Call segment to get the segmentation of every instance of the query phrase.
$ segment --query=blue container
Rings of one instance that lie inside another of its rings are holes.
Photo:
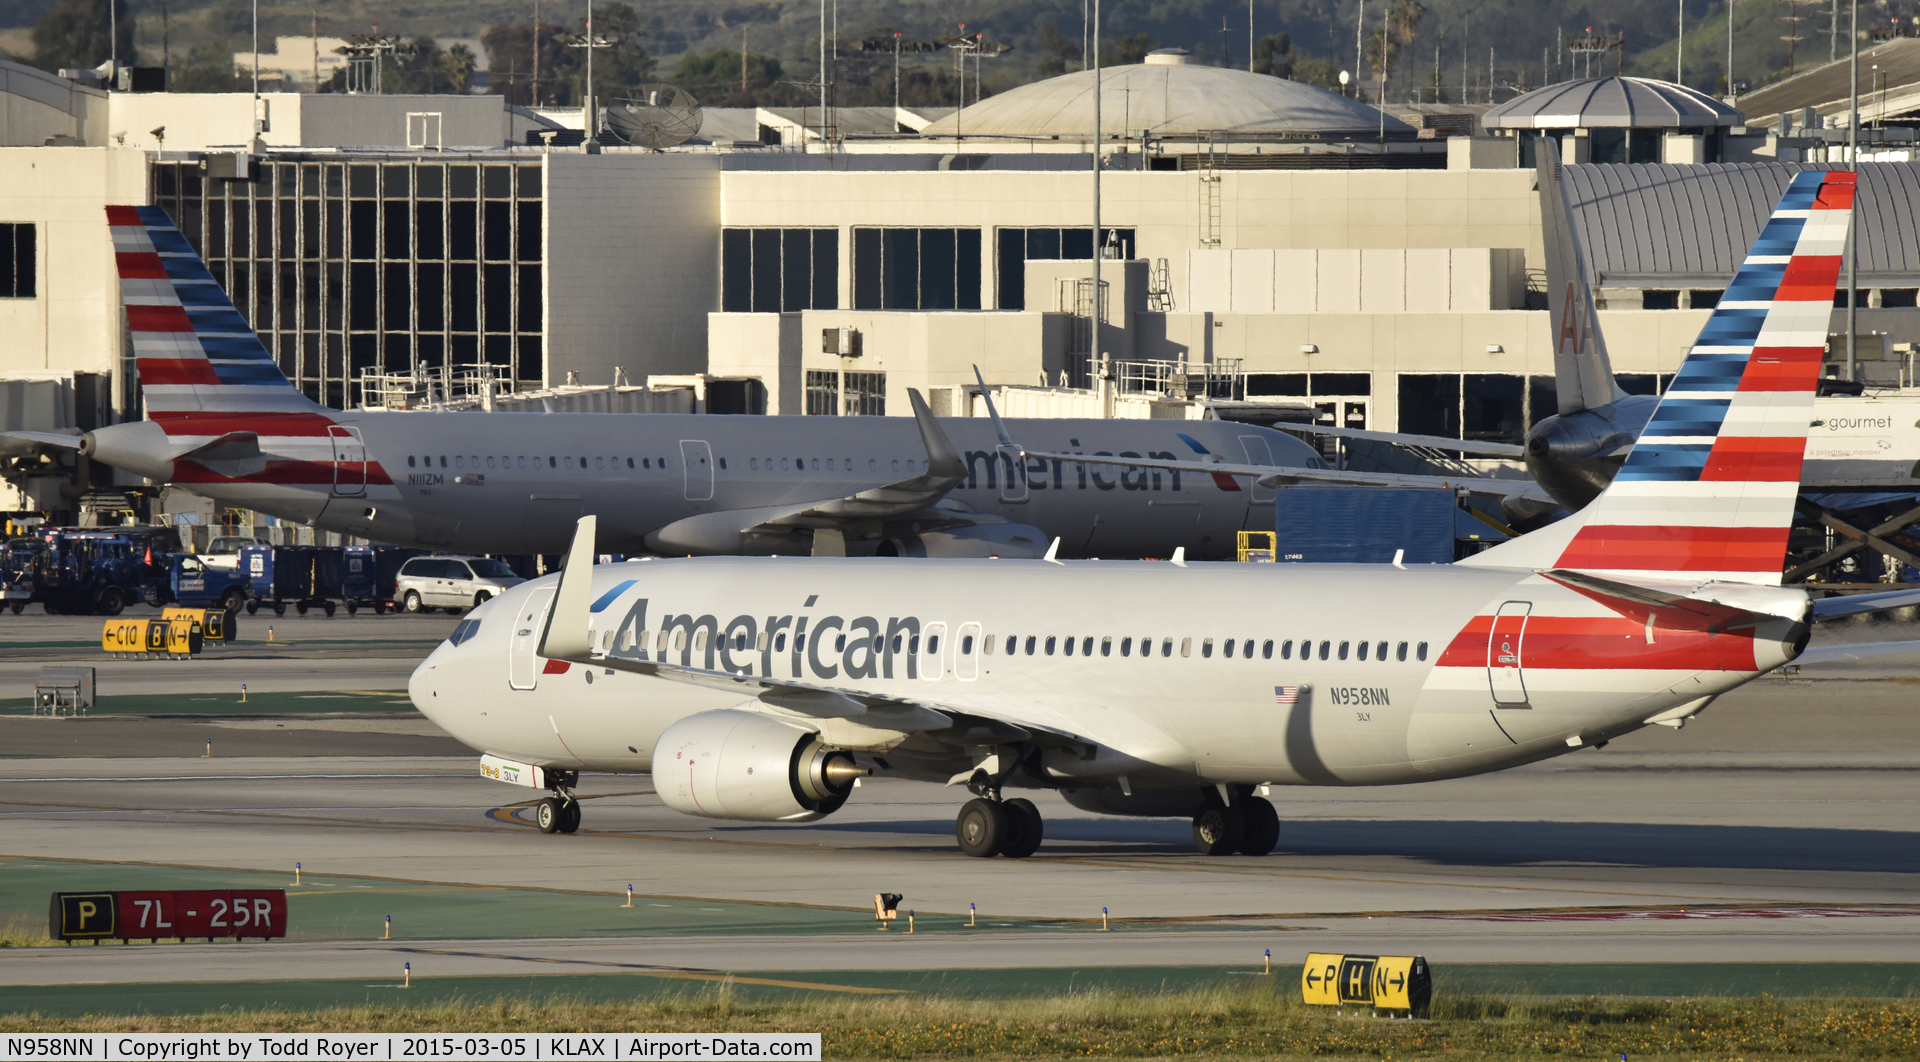
[[[1451,489],[1301,484],[1276,488],[1275,519],[1279,563],[1391,563],[1397,550],[1405,550],[1403,564],[1451,563],[1455,558],[1456,514],[1461,514]]]

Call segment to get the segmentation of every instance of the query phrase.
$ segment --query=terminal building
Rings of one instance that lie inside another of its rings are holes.
[[[1540,219],[1526,130],[1561,134],[1576,222],[1589,248],[1615,364],[1632,389],[1652,391],[1673,371],[1795,164],[1770,161],[1779,137],[1746,130],[1726,105],[1663,83],[1611,78],[1555,87],[1487,113],[1472,136],[1412,125],[1307,85],[1160,56],[1103,73],[1101,137],[1093,137],[1091,72],[1030,84],[946,116],[881,114],[872,136],[813,139],[793,131],[835,127],[814,114],[779,136],[740,137],[766,122],[715,114],[715,136],[667,150],[563,144],[564,122],[487,97],[113,94],[0,61],[0,204],[0,381],[55,388],[70,405],[4,425],[58,429],[139,416],[102,206],[158,203],[183,227],[292,380],[327,405],[394,404],[395,381],[480,384],[484,405],[584,388],[644,394],[603,408],[683,408],[644,397],[652,388],[692,386],[701,410],[736,413],[905,415],[905,388],[922,388],[942,413],[973,414],[974,366],[1022,414],[1199,416],[1207,397],[1306,409],[1345,425],[1514,442],[1552,407],[1550,331],[1539,290]],[[1910,384],[1920,270],[1914,166],[1865,165],[1858,316],[1866,379]],[[1648,98],[1665,101],[1664,124],[1616,124]],[[1099,158],[1100,288],[1094,288],[1095,157]]]

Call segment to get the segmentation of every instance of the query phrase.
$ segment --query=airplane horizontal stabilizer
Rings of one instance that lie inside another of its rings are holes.
[[[1542,571],[1542,575],[1639,622],[1661,630],[1718,632],[1782,620],[1798,622],[1806,618],[1807,598],[1803,591],[1741,583],[1626,582],[1585,572],[1562,569]]]
[[[1823,620],[1882,611],[1920,604],[1920,587],[1877,593],[1829,597],[1815,601],[1812,606],[1811,617],[1816,620]]]
[[[47,450],[77,450],[82,444],[82,436],[51,432],[29,431],[0,432],[0,456],[18,455]]]

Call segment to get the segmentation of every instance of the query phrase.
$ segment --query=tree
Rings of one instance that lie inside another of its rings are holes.
[[[646,35],[635,9],[626,3],[606,3],[596,8],[593,32],[612,41],[612,46],[600,50],[593,60],[595,94],[607,99],[624,95],[653,78],[655,61],[644,45]],[[584,58],[577,65],[584,66]]]
[[[183,58],[175,54],[170,61],[170,91],[176,93],[207,93],[245,91],[250,88],[250,82],[244,82],[237,71],[231,50],[224,48],[210,48],[206,50],[192,49]]]
[[[442,66],[444,75],[451,91],[458,94],[466,94],[470,89],[473,75],[477,67],[477,58],[465,44],[456,43],[442,56]]]
[[[1281,78],[1292,78],[1294,64],[1294,58],[1290,35],[1283,32],[1260,38],[1254,46],[1253,66],[1254,72]]]
[[[1048,23],[1041,28],[1041,44],[1042,56],[1038,65],[1038,72],[1043,77],[1057,76],[1071,70],[1084,69],[1081,40],[1069,36],[1056,25]]]
[[[1159,48],[1159,44],[1153,41],[1148,33],[1143,32],[1136,34],[1118,38],[1110,42],[1099,59],[1101,67],[1119,65],[1132,65],[1142,63],[1148,53]]]
[[[716,106],[743,107],[782,105],[794,95],[795,87],[780,84],[786,74],[777,58],[749,53],[746,58],[746,76],[743,83],[741,53],[723,48],[716,48],[704,53],[691,52],[684,55],[670,77],[671,82],[704,103]]]
[[[107,62],[114,52],[112,37],[117,35],[119,64],[123,67],[135,65],[134,24],[125,0],[109,0],[116,6],[117,34],[110,32],[108,11],[100,0],[57,0],[36,22],[31,31],[36,65],[51,72],[66,67],[93,68]]]

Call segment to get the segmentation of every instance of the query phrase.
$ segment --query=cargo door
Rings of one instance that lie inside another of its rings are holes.
[[[1249,464],[1261,466],[1270,466],[1274,464],[1268,440],[1260,436],[1244,435],[1239,437]],[[1269,504],[1275,501],[1275,491],[1273,486],[1261,486],[1257,480],[1251,484],[1251,502],[1257,504]]]
[[[333,452],[333,478],[332,495],[342,497],[358,497],[366,494],[366,448],[357,428],[339,425],[330,425],[328,430]]]
[[[510,687],[517,690],[531,690],[536,687],[540,664],[536,651],[539,645],[549,605],[554,594],[554,588],[537,589],[528,595],[515,615],[510,647]]]
[[[1531,602],[1507,601],[1500,606],[1494,617],[1488,645],[1488,674],[1493,700],[1498,707],[1524,708],[1529,706],[1522,666],[1523,640],[1531,606]]]
[[[681,440],[680,444],[685,470],[685,486],[684,497],[688,500],[701,501],[712,499],[714,492],[714,473],[712,452],[709,443],[701,440]]]

